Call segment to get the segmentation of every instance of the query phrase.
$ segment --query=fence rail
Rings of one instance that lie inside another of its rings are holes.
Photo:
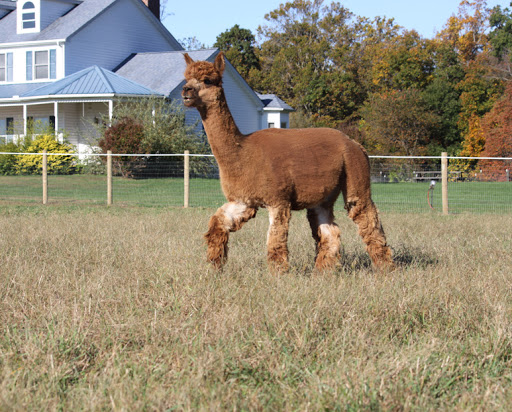
[[[187,153],[146,155],[120,154],[32,153],[11,153],[1,152],[0,160],[0,204],[52,204],[63,203],[153,206],[196,207],[218,207],[225,201],[220,187],[218,166],[213,156]],[[458,213],[465,212],[488,213],[512,213],[512,185],[510,173],[512,169],[512,158],[483,158],[449,157],[445,156],[371,156],[373,197],[380,210],[396,212],[419,212]],[[339,200],[336,207],[343,208],[343,202]]]

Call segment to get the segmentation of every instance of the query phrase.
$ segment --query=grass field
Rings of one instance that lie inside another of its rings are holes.
[[[451,213],[471,212],[476,213],[512,213],[512,182],[502,183],[476,182],[450,182],[449,187],[449,204]],[[183,205],[183,179],[175,178],[149,179],[138,180],[119,178],[113,178],[114,204],[145,207],[178,207]],[[106,204],[107,177],[98,175],[72,175],[70,176],[49,176],[49,202],[55,203]],[[372,188],[375,201],[381,211],[392,212],[431,212],[427,199],[428,183],[373,183]],[[0,203],[19,204],[33,204],[42,202],[42,180],[40,176],[0,176]],[[191,179],[190,196],[190,206],[217,207],[225,202],[217,179]],[[433,206],[438,211],[442,211],[441,198],[441,185],[437,184],[433,194]],[[343,203],[338,201],[337,208],[342,209]]]
[[[265,259],[267,216],[265,210],[231,237],[230,259],[223,272],[214,272],[206,262],[202,236],[213,209],[111,207],[66,204],[45,206],[0,206],[0,411],[79,410],[298,410],[302,411],[333,410],[508,410],[512,402],[512,235],[512,215],[462,214],[449,216],[383,213],[383,223],[400,268],[389,276],[373,273],[354,225],[346,217],[340,217],[344,251],[340,266],[335,273],[318,275],[313,270],[314,251],[304,213],[293,214],[290,240],[291,272],[277,277],[268,274]]]

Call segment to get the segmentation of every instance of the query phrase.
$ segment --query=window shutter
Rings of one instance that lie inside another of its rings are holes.
[[[32,53],[31,51],[27,51],[26,54],[26,80],[28,81],[33,79],[32,74],[33,73],[32,66]]]
[[[12,82],[13,80],[13,53],[7,53],[7,72],[6,81],[8,82]]]
[[[50,52],[50,79],[56,79],[56,49],[51,49]]]

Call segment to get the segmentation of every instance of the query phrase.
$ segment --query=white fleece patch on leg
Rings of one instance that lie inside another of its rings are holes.
[[[231,202],[222,206],[222,210],[224,214],[225,220],[225,229],[230,230],[234,225],[236,221],[242,218],[243,214],[247,209],[246,205],[242,203]]]

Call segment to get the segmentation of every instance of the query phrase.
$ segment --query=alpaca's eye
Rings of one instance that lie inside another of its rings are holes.
[[[205,78],[203,82],[205,85],[209,85],[213,84],[211,80],[207,78]]]

